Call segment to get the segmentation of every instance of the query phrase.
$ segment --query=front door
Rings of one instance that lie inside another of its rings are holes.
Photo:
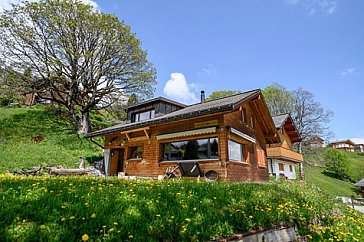
[[[117,168],[117,172],[116,174],[120,173],[118,172],[123,172],[124,156],[124,149],[118,149],[118,153]]]
[[[115,148],[110,150],[110,167],[109,174],[112,175],[118,175],[118,172],[122,172],[123,171],[124,155],[124,149],[119,148]]]

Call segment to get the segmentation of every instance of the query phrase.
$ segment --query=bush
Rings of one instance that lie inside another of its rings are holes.
[[[343,152],[333,148],[329,148],[325,150],[326,170],[331,172],[337,175],[339,178],[344,179],[350,179],[349,175],[350,163],[349,157],[348,157],[346,153]]]

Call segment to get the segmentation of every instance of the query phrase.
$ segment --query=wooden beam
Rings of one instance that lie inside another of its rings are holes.
[[[149,130],[149,127],[143,127],[145,128],[141,128],[125,131],[119,132],[122,134],[127,134],[131,133],[136,132],[147,130]]]
[[[129,133],[125,133],[126,138],[127,136],[127,138],[129,142],[130,138],[128,134]]]
[[[150,138],[146,129],[144,129],[144,132],[146,136],[148,139],[149,141]]]

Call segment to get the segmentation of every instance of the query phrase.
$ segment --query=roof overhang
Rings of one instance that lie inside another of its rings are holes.
[[[165,134],[157,135],[157,140],[161,140],[175,138],[191,136],[197,135],[206,134],[216,133],[216,127],[210,127],[208,128],[198,129],[186,131],[180,132],[171,133]]]

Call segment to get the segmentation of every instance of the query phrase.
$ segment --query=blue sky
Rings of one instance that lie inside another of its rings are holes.
[[[98,6],[101,11],[114,14],[125,21],[142,41],[142,47],[148,51],[148,58],[157,69],[157,77],[156,96],[164,96],[187,103],[197,102],[200,90],[205,90],[208,96],[212,91],[227,89],[244,91],[258,88],[262,89],[276,81],[291,90],[301,87],[313,93],[317,99],[325,108],[333,110],[335,114],[330,126],[336,135],[335,139],[359,137],[364,139],[364,82],[363,78],[364,68],[364,0],[235,0],[225,1],[203,0],[195,1],[137,0],[96,0]],[[0,7],[7,2],[17,2],[17,0],[0,0]],[[83,0],[89,3],[93,0]]]

